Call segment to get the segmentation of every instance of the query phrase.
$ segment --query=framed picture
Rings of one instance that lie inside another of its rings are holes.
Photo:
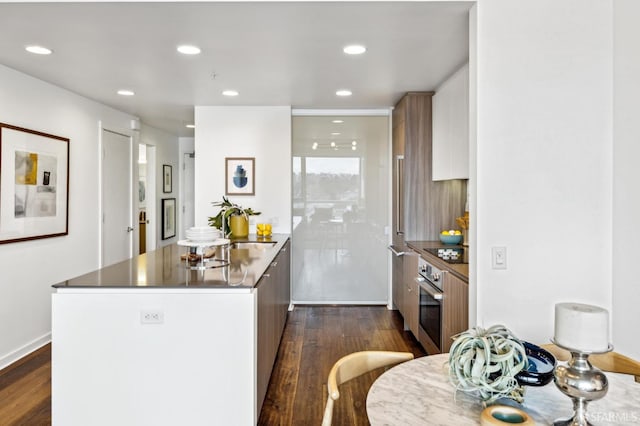
[[[174,198],[161,199],[162,205],[162,239],[165,240],[176,236],[176,199]]]
[[[172,191],[172,166],[170,165],[163,165],[163,193],[171,193]]]
[[[225,191],[226,195],[255,195],[255,158],[225,158],[225,166],[226,186]]]
[[[68,234],[69,179],[69,139],[37,131],[0,123],[0,244],[66,235]]]

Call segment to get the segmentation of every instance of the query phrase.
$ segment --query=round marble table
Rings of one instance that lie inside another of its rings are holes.
[[[369,390],[366,407],[370,423],[374,426],[379,425],[428,425],[432,426],[441,425],[451,426],[478,425],[482,408],[481,401],[461,392],[455,392],[448,378],[447,353],[418,358],[398,365],[388,370],[377,379]],[[612,373],[606,373],[609,383],[608,393],[603,399],[589,403],[588,414],[590,421],[596,425],[622,425],[640,424],[640,383],[635,383],[632,376]],[[570,418],[573,412],[571,400],[559,391],[553,382],[543,387],[526,387],[524,408],[534,419],[537,424],[549,425],[559,418]]]

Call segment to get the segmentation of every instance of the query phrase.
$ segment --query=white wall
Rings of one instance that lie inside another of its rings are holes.
[[[140,143],[156,147],[156,159],[155,178],[157,183],[156,188],[156,217],[154,222],[156,231],[156,235],[157,247],[161,247],[178,241],[178,229],[181,215],[179,207],[180,177],[179,169],[180,165],[178,137],[160,130],[143,124],[141,127],[140,138]],[[176,236],[162,241],[161,200],[164,198],[176,198]],[[172,191],[169,193],[163,193],[163,165],[170,165],[172,168]],[[154,247],[147,247],[148,252],[156,248]]]
[[[638,223],[640,208],[640,168],[637,163],[640,158],[640,134],[638,127],[640,88],[638,81],[640,74],[640,57],[638,53],[640,3],[636,0],[615,0],[614,7],[614,130],[613,163],[614,167],[613,186],[613,340],[618,351],[640,360],[640,341],[638,337],[637,326],[640,322],[640,311],[637,306],[640,299],[640,282],[637,265],[640,258],[640,227]]]
[[[216,214],[218,209],[211,206],[212,202],[220,201],[225,193],[225,157],[255,157],[255,196],[229,196],[232,201],[261,212],[263,215],[251,219],[261,221],[274,221],[273,232],[291,233],[291,109],[287,106],[255,107],[230,107],[196,106],[195,111],[195,226],[207,225],[207,218]],[[250,233],[255,232],[255,227],[251,226]]]
[[[470,252],[469,259],[477,259],[477,208],[477,86],[477,4],[470,9],[469,16],[469,143],[470,147],[469,154],[469,179],[467,185],[467,208],[470,213],[469,221],[469,228],[467,238]],[[477,262],[473,261],[469,265],[469,327],[476,327],[478,318],[476,301],[477,299]]]
[[[0,245],[0,368],[47,342],[50,337],[51,285],[98,268],[99,263],[99,158],[98,143],[99,131],[98,122],[102,121],[104,127],[131,135],[130,122],[133,117],[0,65],[0,121],[5,123],[70,138],[69,236]]]
[[[612,5],[610,1],[585,2],[578,0],[538,0],[532,1],[482,0],[477,3],[477,216],[477,323],[485,325],[504,323],[523,339],[545,343],[553,334],[554,304],[563,301],[585,302],[611,309],[612,287],[612,104]],[[491,270],[490,253],[493,246],[507,246],[507,270]]]

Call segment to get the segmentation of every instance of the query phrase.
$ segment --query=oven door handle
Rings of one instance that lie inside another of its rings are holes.
[[[443,293],[439,291],[435,290],[435,288],[427,281],[424,278],[420,277],[416,277],[415,280],[421,288],[435,300],[437,300],[441,301],[443,298]]]

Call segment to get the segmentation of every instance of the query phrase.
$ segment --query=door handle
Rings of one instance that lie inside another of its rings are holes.
[[[396,257],[399,257],[405,255],[405,252],[399,252],[394,249],[393,246],[389,245],[388,248]]]
[[[432,288],[430,284],[424,281],[418,281],[416,278],[416,281],[423,290],[430,296],[435,300],[441,301],[443,298],[443,293],[436,290]]]
[[[398,155],[396,158],[396,185],[394,199],[396,206],[396,235],[404,235],[404,155]]]
[[[129,226],[128,226],[126,230],[127,232],[131,232],[135,229],[133,227]]]

